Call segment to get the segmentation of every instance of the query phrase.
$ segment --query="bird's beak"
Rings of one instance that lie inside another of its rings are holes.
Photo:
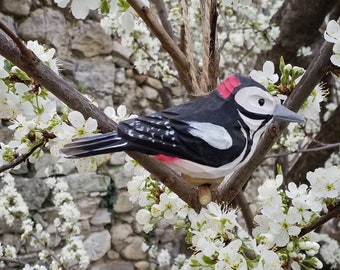
[[[282,105],[277,104],[274,110],[273,116],[274,118],[274,120],[288,122],[296,122],[300,123],[304,122],[304,117],[288,109]]]

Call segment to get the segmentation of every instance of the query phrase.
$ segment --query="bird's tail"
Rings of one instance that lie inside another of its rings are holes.
[[[126,146],[128,143],[123,139],[119,136],[117,132],[110,132],[108,133],[102,134],[86,137],[74,139],[71,143],[66,144],[61,151],[66,154],[68,158],[77,158],[90,156],[95,155],[117,152],[126,150]]]

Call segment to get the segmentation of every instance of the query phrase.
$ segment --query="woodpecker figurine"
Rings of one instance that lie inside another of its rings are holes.
[[[262,85],[251,79],[237,75],[232,75],[227,78],[210,94],[193,100],[187,103],[158,112],[151,115],[126,120],[119,123],[115,131],[83,138],[76,139],[72,142],[65,145],[61,151],[71,158],[77,158],[107,153],[130,150],[137,151],[151,156],[180,172],[188,182],[194,185],[210,184],[217,185],[223,177],[245,164],[252,155],[262,134],[270,123],[274,120],[293,122],[304,122],[303,117],[276,103],[274,98]]]

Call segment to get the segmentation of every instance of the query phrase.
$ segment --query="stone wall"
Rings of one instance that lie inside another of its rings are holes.
[[[163,101],[169,101],[169,97],[176,96],[175,103],[182,102],[183,91],[180,87],[164,88],[159,80],[135,73],[129,60],[130,52],[102,30],[99,23],[98,15],[92,14],[84,21],[77,21],[69,14],[67,9],[59,9],[54,5],[52,0],[1,0],[0,5],[0,20],[4,22],[24,40],[37,40],[42,43],[57,50],[57,56],[62,67],[62,74],[72,82],[78,89],[94,96],[94,100],[103,108],[109,105],[116,105],[125,104],[130,112],[138,113],[149,113],[163,108]],[[124,153],[117,153],[112,156],[108,165],[97,174],[78,174],[73,165],[69,165],[58,175],[66,180],[69,185],[78,207],[81,212],[81,226],[85,241],[86,248],[90,256],[91,264],[90,269],[102,270],[107,269],[151,269],[150,261],[146,253],[142,251],[141,229],[135,221],[136,208],[129,202],[126,185],[131,176],[120,167],[124,162]],[[34,166],[27,164],[17,171],[15,176],[18,190],[22,191],[23,196],[27,202],[35,220],[40,222],[54,237],[50,247],[56,250],[61,241],[52,222],[56,214],[54,209],[48,205],[50,193],[45,181],[48,176],[45,171],[54,172],[57,159],[46,154],[44,159]],[[26,249],[22,246],[18,237],[19,227],[14,226],[10,228],[2,222],[0,226],[0,241],[15,246],[23,258],[34,260],[38,251],[33,249]],[[173,254],[178,253],[181,245],[180,237],[170,229],[161,227],[156,230],[154,237],[160,245],[166,246]],[[114,217],[107,209],[99,207],[99,203],[105,196],[110,185],[115,187],[117,200],[113,208]],[[8,133],[1,132],[1,141],[6,139]]]

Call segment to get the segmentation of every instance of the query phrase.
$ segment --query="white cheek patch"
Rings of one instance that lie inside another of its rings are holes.
[[[191,121],[193,122],[187,122],[190,127],[187,131],[192,135],[201,139],[211,146],[221,150],[225,150],[231,147],[233,143],[232,139],[230,135],[226,129],[221,126],[216,125],[211,123],[202,122],[197,122]]]

